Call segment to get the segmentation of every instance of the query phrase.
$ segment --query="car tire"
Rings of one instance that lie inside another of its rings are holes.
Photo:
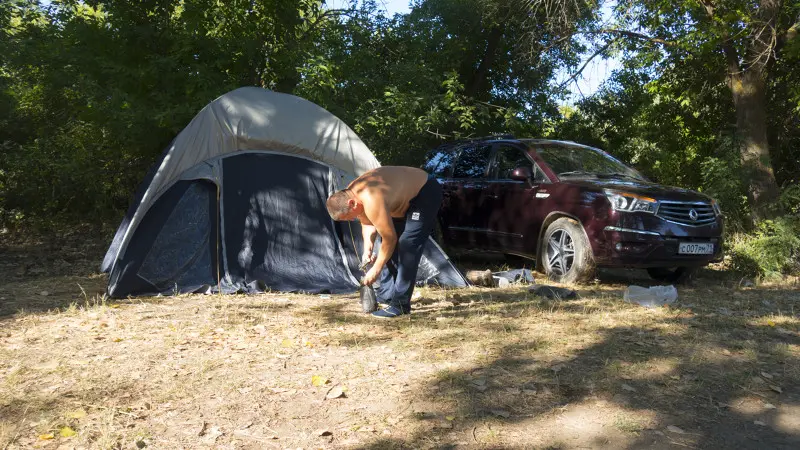
[[[680,284],[690,282],[696,271],[696,269],[691,267],[678,267],[670,268],[658,267],[656,268],[648,268],[647,271],[649,276],[654,280]]]
[[[567,284],[588,282],[593,279],[596,269],[592,250],[581,224],[573,219],[563,217],[556,220],[549,225],[540,246],[540,259],[544,273],[553,281]]]

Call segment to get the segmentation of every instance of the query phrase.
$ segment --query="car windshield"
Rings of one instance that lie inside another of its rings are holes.
[[[626,166],[606,153],[589,147],[560,145],[539,144],[533,147],[541,157],[559,177],[578,176],[612,177],[629,178],[639,180],[645,179],[635,170]]]

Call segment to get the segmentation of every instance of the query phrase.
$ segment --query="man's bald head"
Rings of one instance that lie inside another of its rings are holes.
[[[346,218],[352,213],[355,205],[351,205],[351,200],[355,201],[352,196],[348,195],[347,188],[336,192],[329,196],[326,202],[326,207],[328,212],[332,219],[339,221],[340,220],[350,220]]]

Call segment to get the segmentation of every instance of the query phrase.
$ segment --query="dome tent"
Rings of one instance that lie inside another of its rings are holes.
[[[358,286],[361,231],[358,222],[332,222],[324,206],[329,194],[348,185],[356,176],[381,165],[367,147],[347,125],[321,107],[299,97],[246,86],[223,95],[204,107],[171,143],[143,181],[106,254],[100,269],[109,273],[108,294],[112,297],[189,292],[255,292],[264,290],[341,293],[354,291]],[[431,238],[418,271],[418,283],[464,286],[468,283]]]

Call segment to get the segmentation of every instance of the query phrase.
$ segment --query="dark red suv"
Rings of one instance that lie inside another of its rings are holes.
[[[445,145],[430,152],[423,168],[437,177],[444,188],[444,197],[439,219],[438,237],[446,247],[500,252],[533,259],[541,270],[554,280],[562,282],[580,282],[592,278],[596,267],[645,268],[653,278],[666,281],[680,281],[697,268],[722,258],[723,219],[716,201],[698,192],[656,184],[601,150],[571,142],[515,138],[505,136],[478,139]]]

